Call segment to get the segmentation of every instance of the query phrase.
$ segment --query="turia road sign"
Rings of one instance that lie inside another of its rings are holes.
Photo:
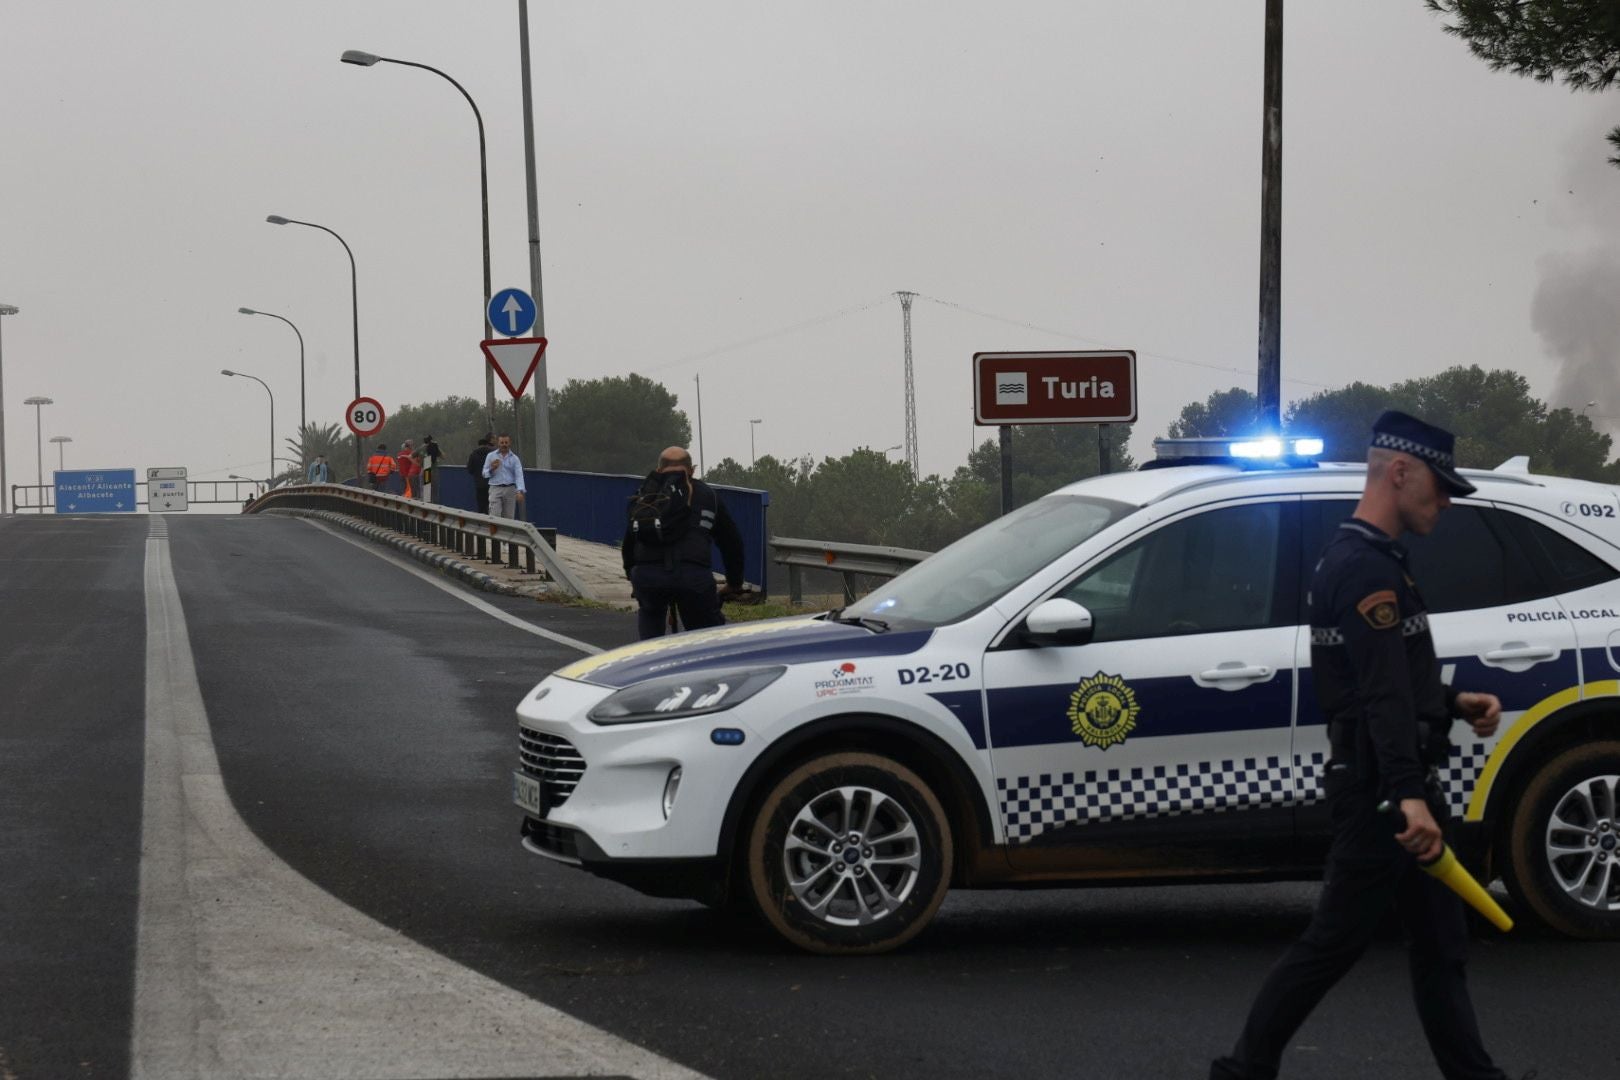
[[[541,361],[547,346],[547,338],[512,338],[482,341],[481,347],[489,363],[515,400],[521,397],[531,377]]]
[[[1131,350],[1096,351],[975,353],[973,360],[975,422],[981,425],[1049,424],[1060,423],[1131,423],[1137,419],[1135,353]]]

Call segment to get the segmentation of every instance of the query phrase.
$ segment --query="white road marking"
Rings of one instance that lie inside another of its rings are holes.
[[[163,519],[154,517],[147,542],[145,568],[146,611],[145,766],[131,1071],[135,1080],[337,1076],[359,1078],[628,1075],[656,1080],[704,1080],[698,1074],[462,967],[347,906],[295,872],[260,842],[241,820],[225,791],[197,678]]]
[[[306,518],[298,518],[306,523],[383,560],[489,615],[512,626],[588,654],[599,654],[603,649],[580,640],[545,629],[511,614],[466,591],[465,587],[452,584],[400,557],[380,549],[370,542],[352,537],[321,522]]]

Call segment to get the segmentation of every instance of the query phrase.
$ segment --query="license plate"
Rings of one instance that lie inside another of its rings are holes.
[[[541,817],[541,785],[538,779],[521,772],[513,772],[513,801],[536,817]]]

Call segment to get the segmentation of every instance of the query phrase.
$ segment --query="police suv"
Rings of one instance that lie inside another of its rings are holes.
[[[1330,831],[1317,787],[1329,747],[1312,680],[1305,594],[1316,557],[1359,498],[1365,466],[1314,462],[1318,439],[1161,442],[1152,466],[1075,483],[1004,516],[929,558],[854,605],[824,615],[739,625],[657,639],[590,657],[549,675],[518,706],[520,766],[513,779],[526,849],[658,895],[750,903],[787,940],[818,953],[878,952],[901,945],[928,924],[949,889],[1113,881],[1156,882],[1308,878],[1319,874]],[[1520,457],[1493,471],[1464,470],[1478,494],[1455,501],[1430,537],[1405,537],[1447,683],[1500,696],[1505,714],[1495,737],[1480,740],[1460,721],[1440,777],[1454,816],[1453,846],[1485,878],[1503,877],[1521,910],[1570,935],[1620,937],[1620,497],[1605,485],[1533,475]]]

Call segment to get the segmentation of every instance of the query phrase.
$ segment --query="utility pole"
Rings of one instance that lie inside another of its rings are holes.
[[[545,337],[545,325],[538,218],[537,186],[527,7],[527,0],[518,0],[520,35],[522,110],[523,115],[527,196],[528,235],[531,294],[536,308],[535,324],[532,332],[535,337]],[[533,376],[535,404],[535,452],[531,460],[536,468],[549,470],[552,466],[547,359],[542,356]]]
[[[904,340],[905,422],[904,452],[914,478],[920,476],[915,401],[911,319],[912,304],[916,294],[908,291],[897,291],[897,295],[901,302],[903,314]]]
[[[699,374],[694,376],[696,387],[696,407],[698,451],[697,470],[701,474],[703,463],[702,422],[701,399],[701,376]]]
[[[1266,0],[1263,91],[1263,126],[1258,359],[1258,404],[1261,423],[1274,433],[1281,431],[1280,355],[1280,288],[1282,157],[1283,0]]]

